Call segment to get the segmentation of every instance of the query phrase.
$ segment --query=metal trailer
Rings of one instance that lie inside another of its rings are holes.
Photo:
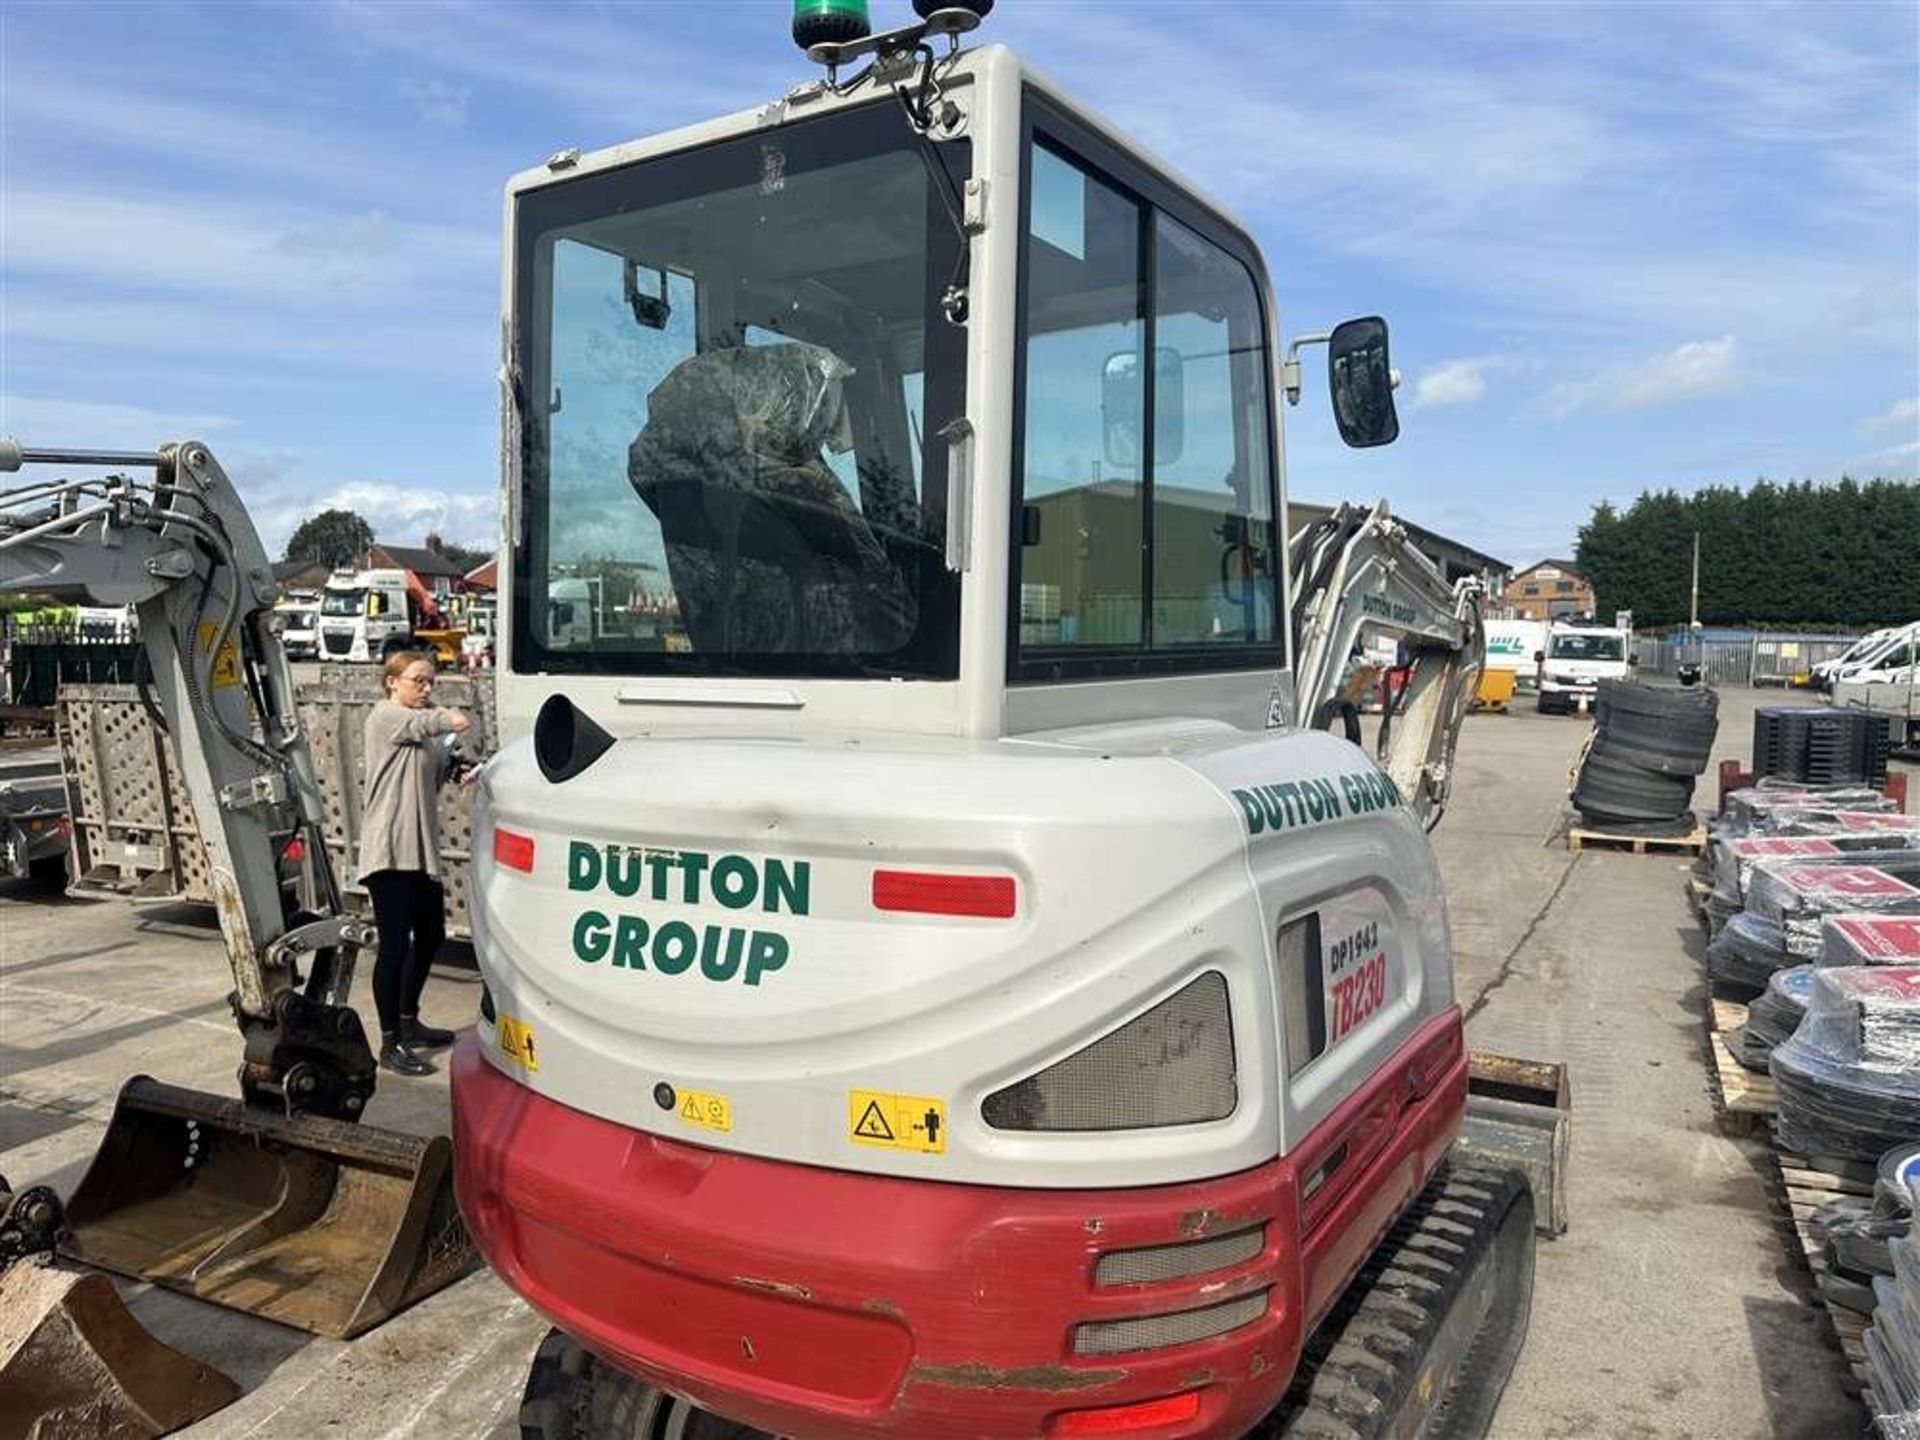
[[[214,904],[207,856],[175,757],[140,689],[131,685],[66,685],[59,691],[56,720],[72,830],[70,890],[77,895]],[[352,878],[359,835],[363,767],[362,736],[367,712],[379,697],[379,672],[365,667],[328,666],[298,688],[299,711],[318,772],[328,848],[355,912],[370,912],[369,896]],[[441,794],[440,835],[446,870],[446,926],[450,938],[470,939],[467,892],[471,829],[467,793],[450,786]],[[435,702],[473,714],[476,723],[463,739],[463,750],[479,759],[491,753],[496,743],[490,677],[473,678],[442,675]],[[302,864],[301,889],[310,887]]]
[[[0,875],[50,881],[62,874],[68,842],[67,798],[58,751],[49,744],[0,756]]]

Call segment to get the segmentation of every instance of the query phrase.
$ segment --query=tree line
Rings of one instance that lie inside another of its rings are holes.
[[[352,510],[330,509],[308,517],[294,530],[286,545],[283,559],[322,564],[334,569],[350,567],[374,545],[375,537],[372,528],[364,518]],[[491,557],[493,552],[446,540],[435,532],[425,536],[425,547],[445,557],[465,571],[470,571]]]
[[[1685,495],[1673,490],[1643,492],[1624,512],[1602,501],[1578,533],[1576,563],[1596,591],[1596,614],[1632,609],[1637,626],[1683,624],[1688,620],[1694,535],[1700,536],[1699,618],[1703,624],[1780,627],[1810,625],[1868,628],[1920,619],[1920,484],[1881,479],[1861,483],[1845,477],[1835,484],[1759,482],[1747,489],[1713,485]]]

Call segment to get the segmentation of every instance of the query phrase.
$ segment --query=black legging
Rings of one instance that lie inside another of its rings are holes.
[[[373,973],[373,992],[383,1034],[398,1034],[401,1016],[417,1018],[421,996],[434,959],[444,939],[444,894],[442,885],[422,871],[386,870],[367,875],[364,881],[372,899],[379,935],[378,951]]]

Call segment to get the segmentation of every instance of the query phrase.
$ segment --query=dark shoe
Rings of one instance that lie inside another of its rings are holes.
[[[420,1077],[436,1073],[436,1067],[391,1036],[383,1036],[379,1064],[381,1068],[403,1076]]]
[[[453,1031],[425,1025],[416,1018],[403,1017],[401,1023],[401,1037],[404,1044],[411,1047],[440,1048],[451,1046],[457,1038]]]

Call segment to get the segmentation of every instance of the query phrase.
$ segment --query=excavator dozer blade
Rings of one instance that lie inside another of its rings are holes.
[[[21,1259],[0,1276],[0,1440],[149,1440],[188,1425],[231,1403],[241,1393],[229,1376],[156,1340],[127,1310],[109,1279]]]
[[[456,1279],[474,1263],[474,1250],[454,1201],[447,1136],[423,1137],[312,1116],[283,1116],[141,1076],[123,1086],[103,1145],[67,1206],[69,1235],[60,1252],[72,1259],[325,1336],[344,1339],[360,1334]]]
[[[1533,1192],[1535,1226],[1541,1235],[1556,1236],[1568,1229],[1568,1206],[1566,1178],[1570,1144],[1571,1100],[1567,1070],[1563,1063],[1534,1061],[1474,1050],[1469,1055],[1469,1088],[1466,1116],[1456,1147],[1466,1159],[1495,1168],[1510,1166],[1524,1171]]]

